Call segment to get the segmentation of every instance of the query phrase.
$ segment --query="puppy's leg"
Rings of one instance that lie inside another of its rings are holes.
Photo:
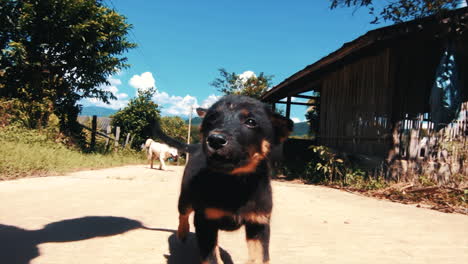
[[[153,162],[154,156],[153,158],[152,150],[150,149],[148,149],[148,155],[147,157],[150,163],[150,168],[153,169]]]
[[[195,223],[196,233],[200,254],[202,264],[206,264],[210,263],[223,264],[220,256],[219,249],[217,245],[218,229],[214,222],[207,220],[202,212],[195,212]]]
[[[247,264],[261,263],[266,264],[270,263],[269,262],[269,250],[270,228],[270,223],[246,223],[245,226],[247,243],[249,256]]]
[[[163,155],[161,155],[159,156],[160,166],[160,170],[164,170],[165,172],[166,168]]]
[[[177,236],[180,241],[185,242],[187,235],[189,232],[190,227],[189,220],[189,216],[190,214],[193,210],[190,198],[190,191],[187,186],[189,186],[185,184],[182,184],[181,192],[179,198],[178,202],[179,220],[179,224],[177,232]]]

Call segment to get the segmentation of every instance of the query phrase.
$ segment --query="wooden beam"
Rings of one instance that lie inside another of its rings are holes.
[[[312,106],[319,105],[316,103],[308,103],[294,102],[290,102],[289,104],[292,105],[297,105]],[[288,104],[288,103],[289,102],[279,101],[274,103],[279,104]]]
[[[286,110],[286,118],[288,118],[289,120],[290,116],[291,100],[291,97],[289,96],[287,97]]]
[[[317,99],[320,97],[318,96],[314,96],[298,95],[292,95],[291,97],[301,98],[308,99]]]
[[[96,141],[97,123],[97,117],[98,116],[94,115],[92,117],[92,129],[91,138],[90,147],[91,151],[94,151],[95,149]]]

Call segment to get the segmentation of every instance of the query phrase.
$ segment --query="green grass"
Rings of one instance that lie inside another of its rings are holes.
[[[0,180],[5,180],[31,176],[37,176],[56,175],[62,173],[74,171],[81,169],[90,169],[110,167],[128,164],[141,164],[146,162],[144,153],[126,149],[106,154],[92,153],[85,153],[73,147],[68,147],[61,143],[55,142],[51,132],[46,130],[38,131],[15,127],[8,127],[4,128],[0,128]],[[64,142],[63,137],[59,142]]]

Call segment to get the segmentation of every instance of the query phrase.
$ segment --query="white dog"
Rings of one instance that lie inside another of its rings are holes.
[[[164,161],[171,157],[177,158],[178,154],[178,153],[177,149],[168,146],[168,145],[156,142],[151,139],[147,139],[145,145],[146,150],[147,148],[147,156],[149,161],[150,159],[150,165],[152,170],[153,166],[154,159],[158,158],[160,162],[160,170],[166,170],[165,162]]]

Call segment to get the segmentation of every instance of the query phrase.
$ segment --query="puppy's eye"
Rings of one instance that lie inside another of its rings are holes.
[[[253,128],[257,126],[257,124],[255,120],[251,118],[248,118],[245,122],[245,123],[249,128]]]

